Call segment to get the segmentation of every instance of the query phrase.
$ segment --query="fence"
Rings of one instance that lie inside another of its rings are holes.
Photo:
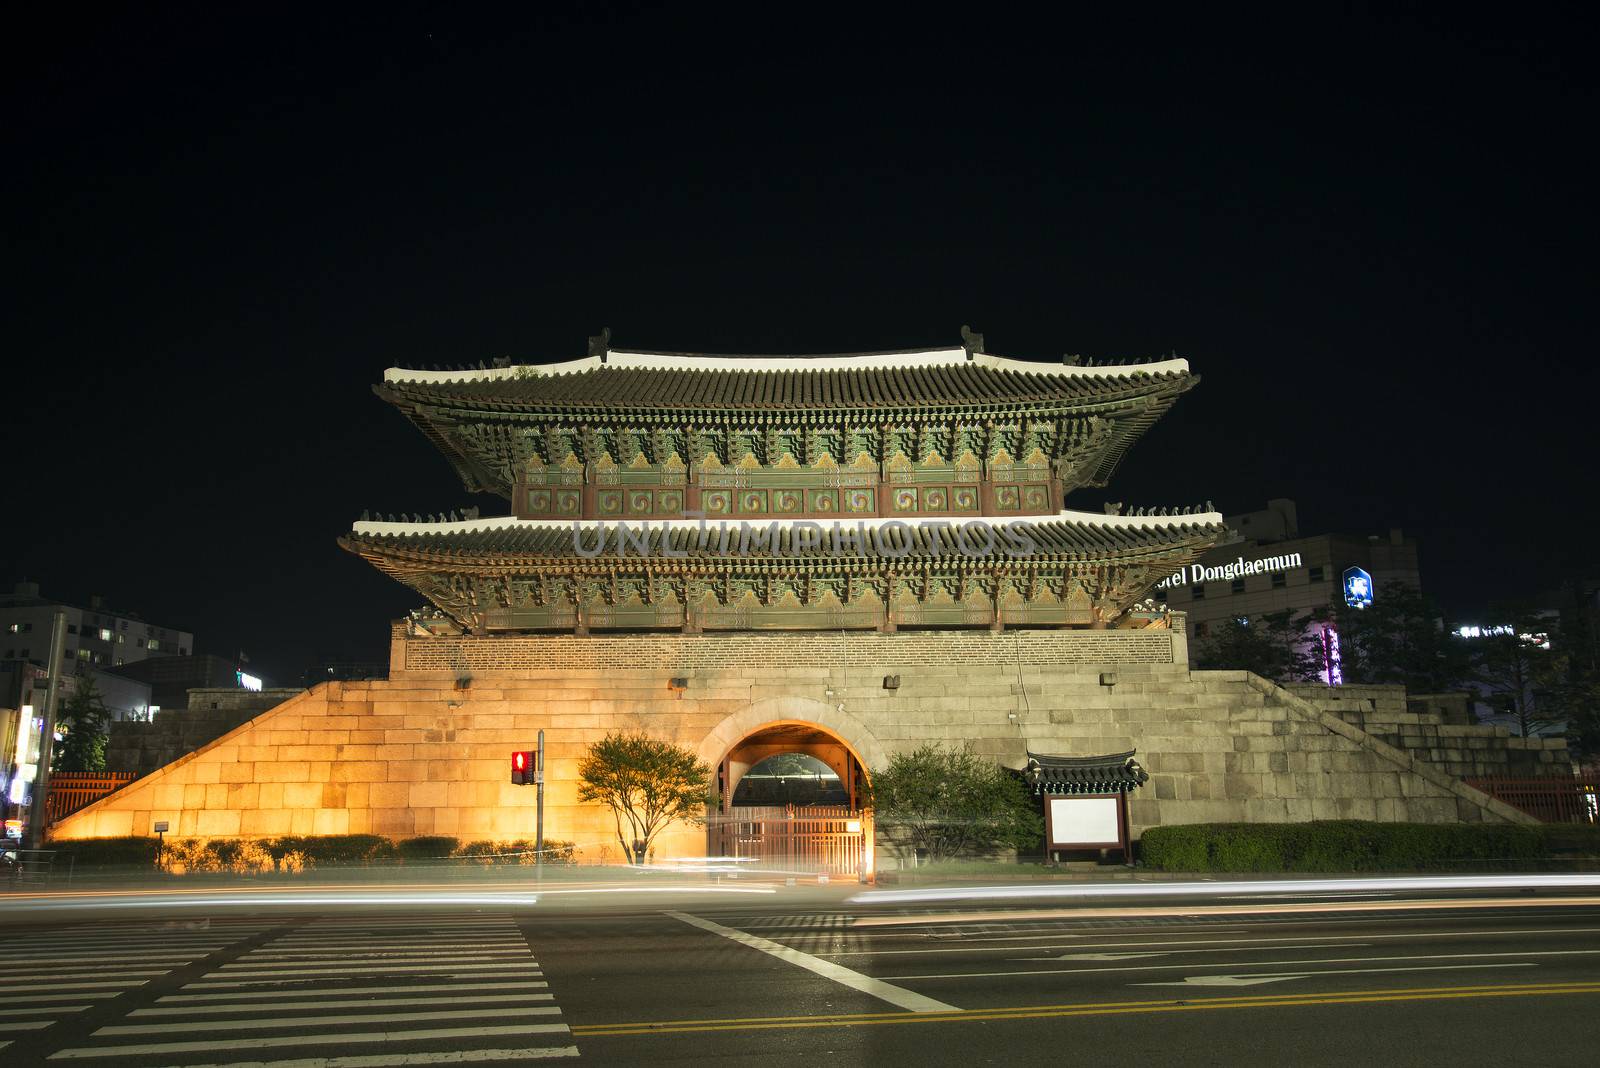
[[[712,850],[724,856],[755,858],[768,865],[792,871],[857,875],[866,859],[864,844],[870,827],[870,816],[845,807],[751,807],[736,807],[714,819],[709,837]]]
[[[1468,784],[1546,823],[1594,824],[1600,821],[1600,778],[1532,778],[1486,777],[1464,779]]]
[[[53,823],[132,782],[138,776],[132,772],[58,772],[50,775],[48,786],[47,819]]]

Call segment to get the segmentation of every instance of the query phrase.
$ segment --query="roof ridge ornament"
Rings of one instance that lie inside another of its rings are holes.
[[[612,335],[611,329],[607,326],[597,335],[588,337],[587,353],[588,357],[598,357],[602,364],[606,364]]]
[[[975,355],[984,351],[984,335],[971,330],[970,326],[962,325],[960,333],[967,360],[972,361]]]

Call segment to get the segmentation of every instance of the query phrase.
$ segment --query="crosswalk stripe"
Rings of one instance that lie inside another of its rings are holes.
[[[356,965],[346,968],[305,968],[287,967],[279,969],[223,971],[212,973],[230,978],[284,976],[356,975],[364,974],[487,971],[518,974],[525,970],[524,963],[494,963],[388,964]]]
[[[5,982],[0,985],[0,989],[8,989],[28,985],[28,981],[36,979],[62,980],[69,979],[101,979],[110,974],[124,978],[156,976],[166,974],[171,968],[151,969],[108,968],[90,972],[64,972],[44,971],[7,973]]]
[[[329,987],[320,992],[339,995],[364,994],[384,994],[399,991],[410,993],[456,991],[498,991],[548,988],[547,981],[535,981],[392,986],[373,987]],[[315,987],[299,987],[292,990],[194,994],[176,994],[159,997],[157,1002],[214,1002],[266,998],[301,997],[319,992]],[[196,984],[190,983],[182,989],[188,989]],[[231,986],[244,984],[224,984]]]
[[[61,1049],[50,1055],[50,1060],[137,1056],[217,1050],[278,1048],[298,1045],[359,1044],[505,1036],[526,1036],[571,1032],[565,1023],[554,1023],[470,1028],[450,1028],[288,1036],[255,1037],[247,1039],[138,1044]]]
[[[324,958],[351,960],[388,960],[392,962],[419,961],[479,960],[488,957],[531,957],[531,951],[524,947],[470,952],[425,953],[397,950],[380,950],[369,952],[285,953],[250,953],[236,962],[222,966],[226,970],[253,967],[290,967],[302,964],[325,963]]]
[[[561,1015],[561,1010],[555,1006],[535,1006],[510,1008],[489,1006],[481,1010],[454,1009],[432,1012],[413,1012],[289,1017],[264,1020],[206,1020],[202,1025],[209,1031],[245,1030],[286,1027],[307,1027],[358,1024],[377,1024],[492,1017],[508,1018]],[[95,1036],[158,1034],[193,1031],[197,1025],[193,1020],[177,1023],[158,1023],[104,1026],[94,1032]]]
[[[363,977],[384,978],[368,968],[341,975],[301,977],[270,976],[263,978],[237,978],[227,981],[204,980],[185,985],[184,989],[224,989],[271,985],[286,985],[292,983],[309,983],[322,982],[330,979]],[[542,971],[532,970],[511,973],[519,976],[542,977]],[[297,995],[307,994],[308,988],[300,987],[291,992]],[[444,975],[430,974],[426,978],[442,978]],[[483,978],[483,975],[472,975],[467,978]],[[404,972],[392,978],[404,978]]]
[[[57,1001],[87,999],[91,1000],[109,996],[104,992],[83,992],[79,993],[58,993],[0,997],[0,1004],[13,1004],[44,1000],[53,1000]]]
[[[148,979],[133,979],[135,980],[85,981],[50,984],[36,983],[0,984],[0,993],[27,991],[80,990],[95,988],[120,988],[125,989],[142,985],[148,982]]]
[[[24,1008],[0,1009],[0,1016],[32,1015],[45,1012],[80,1012],[89,1007],[85,1005],[42,1005]]]
[[[224,1064],[193,1065],[188,1068],[389,1068],[393,1066],[409,1066],[504,1061],[519,1061],[580,1056],[576,1046],[508,1049],[488,1049],[460,1050],[436,1053],[394,1053],[372,1056],[348,1056],[283,1060],[236,1062]]]
[[[129,1017],[161,1015],[188,1015],[236,1012],[273,1012],[286,1010],[382,1007],[409,1005],[478,1004],[489,1002],[497,1004],[509,1004],[518,1002],[554,1000],[551,993],[508,995],[485,993],[481,995],[458,997],[372,998],[353,1000],[326,1000],[295,1002],[284,1002],[262,1005],[223,1004],[144,1008],[131,1011]],[[408,989],[399,986],[385,989],[398,991]]]
[[[57,1021],[48,1019],[35,1021],[0,1021],[0,1031],[10,1031],[39,1030],[50,1026]]]
[[[435,946],[383,948],[373,947],[371,942],[340,947],[321,948],[256,950],[248,954],[250,959],[275,958],[347,956],[362,950],[368,951],[358,954],[363,956],[382,955],[405,956],[448,956],[527,954],[531,951],[525,946],[507,946],[492,948],[471,944],[458,944]]]

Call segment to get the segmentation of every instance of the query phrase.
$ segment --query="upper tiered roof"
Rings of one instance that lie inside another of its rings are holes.
[[[1185,359],[1099,366],[1050,365],[950,347],[867,353],[806,356],[713,355],[607,349],[604,354],[556,364],[468,370],[425,371],[389,368],[376,392],[392,402],[505,413],[611,409],[702,414],[771,409],[823,409],[833,412],[867,409],[923,410],[940,407],[1097,404],[1137,397],[1165,397],[1168,403],[1197,382]]]

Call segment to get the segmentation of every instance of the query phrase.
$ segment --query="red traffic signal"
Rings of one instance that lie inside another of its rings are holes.
[[[511,781],[513,785],[527,785],[534,782],[533,766],[535,761],[533,752],[519,751],[512,754]]]

